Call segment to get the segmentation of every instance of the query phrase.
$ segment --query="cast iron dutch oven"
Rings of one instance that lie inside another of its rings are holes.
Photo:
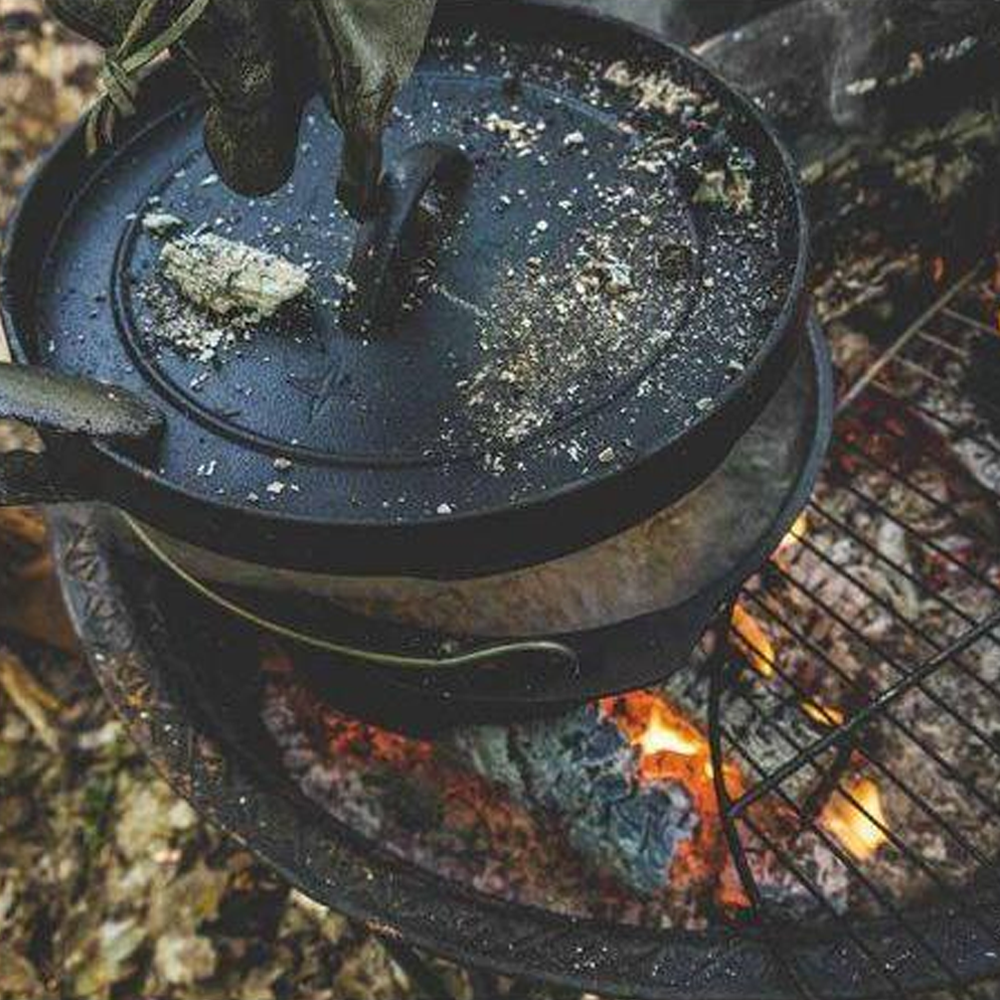
[[[46,452],[0,457],[0,503],[95,501],[118,507],[152,550],[208,595],[272,626],[376,668],[428,670],[419,683],[515,698],[579,696],[634,685],[684,649],[718,603],[785,530],[813,480],[829,422],[829,364],[818,336],[809,336],[805,290],[807,233],[795,171],[758,110],[688,55],[621,23],[537,2],[442,2],[423,59],[402,93],[389,130],[380,214],[358,231],[336,203],[331,175],[339,158],[339,134],[320,111],[305,118],[295,176],[274,196],[245,201],[215,181],[200,139],[201,105],[195,88],[176,66],[159,67],[144,83],[139,108],[111,147],[88,159],[79,126],[54,150],[28,185],[9,228],[0,288],[3,319],[17,364],[0,369],[0,411],[40,430]],[[211,356],[184,348],[176,332],[210,324],[159,272],[163,242],[206,230],[283,255],[311,269],[309,297],[275,319],[220,330]],[[151,212],[176,216],[185,228],[167,238],[145,222]],[[525,658],[516,684],[477,668]]]

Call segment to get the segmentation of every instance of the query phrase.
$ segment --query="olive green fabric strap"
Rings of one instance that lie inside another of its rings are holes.
[[[374,134],[378,132],[391,109],[392,97],[409,76],[422,50],[435,6],[435,0],[311,0],[330,56],[333,71],[328,99],[342,127]]]
[[[381,171],[381,133],[398,89],[406,81],[421,53],[434,10],[436,0],[310,0],[321,41],[321,74],[327,103],[345,135],[338,195],[355,218],[363,218],[374,205],[374,189]]]
[[[142,0],[120,43],[106,55],[99,79],[103,92],[89,112],[86,129],[86,141],[88,153],[93,153],[103,142],[111,142],[116,115],[127,117],[134,113],[138,87],[137,75],[146,66],[179,40],[206,10],[211,0],[192,0],[178,16],[172,20],[162,32],[140,45],[139,41],[149,24],[156,8],[163,0]]]

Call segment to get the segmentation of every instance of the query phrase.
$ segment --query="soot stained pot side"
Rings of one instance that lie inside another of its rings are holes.
[[[731,503],[738,468],[781,387],[815,378],[826,362],[806,350],[804,281],[806,233],[796,178],[781,148],[756,110],[689,57],[624,25],[539,4],[443,3],[424,62],[403,94],[387,150],[400,218],[368,227],[360,240],[392,238],[399,258],[423,187],[441,180],[434,164],[411,183],[414,147],[447,141],[471,163],[471,178],[454,198],[435,247],[436,279],[395,330],[359,336],[328,296],[334,274],[349,270],[355,231],[335,210],[326,171],[339,152],[336,130],[311,121],[293,184],[270,200],[247,203],[203,179],[209,170],[198,138],[200,109],[189,83],[173,68],[158,70],[117,147],[87,161],[78,130],[53,153],[23,197],[3,262],[2,304],[17,360],[75,379],[81,391],[62,385],[45,412],[9,382],[0,391],[6,412],[40,426],[48,446],[45,457],[4,461],[0,482],[6,503],[90,498],[121,506],[199,577],[239,568],[237,584],[303,588],[420,626],[496,635],[536,635],[597,626],[679,602],[718,578],[736,553],[717,546],[719,563],[703,561],[707,524],[749,528],[738,504],[714,523],[690,516],[722,489]],[[159,206],[192,219],[223,219],[224,236],[260,243],[267,223],[324,266],[302,336],[264,325],[247,348],[226,358],[201,393],[190,388],[197,364],[165,346],[146,292],[155,279],[156,243],[138,222],[154,193]],[[500,313],[512,294],[500,277],[532,273],[545,260],[546,294],[519,303],[523,319],[543,310],[534,343],[546,358],[551,306],[570,266],[564,252],[587,227],[598,233],[623,225],[642,293],[585,314],[598,319],[626,315],[607,342],[595,340],[594,324],[577,324],[599,348],[583,355],[573,385],[553,385],[553,404],[499,448],[464,387],[511,347],[502,328],[493,355],[470,335],[470,315]],[[774,447],[774,477],[741,474],[759,499],[757,534],[768,534],[816,425]],[[513,154],[489,119],[498,110],[539,122],[529,156]],[[715,206],[702,190],[707,175],[725,200],[739,172],[751,177],[760,215]],[[655,236],[683,266],[670,283],[642,272]],[[85,412],[94,392],[129,401],[128,416],[95,425]],[[259,501],[280,457],[294,464],[294,487]],[[698,112],[672,117],[656,105],[663,83]],[[552,586],[563,588],[554,608],[540,609],[536,595]],[[232,405],[241,384],[257,388],[250,405]],[[782,426],[802,429],[814,400]],[[649,212],[632,211],[618,194],[627,189]],[[558,206],[576,190],[578,216]],[[645,545],[651,555],[634,570],[633,554]],[[592,568],[612,565],[600,588]],[[196,472],[207,463],[218,469],[212,481]]]
[[[363,580],[315,576],[219,561],[217,555],[165,537],[144,535],[159,556],[198,584],[203,593],[277,634],[301,640],[300,670],[324,700],[379,725],[420,735],[457,722],[502,721],[656,683],[685,666],[706,627],[785,536],[812,491],[830,439],[833,410],[832,368],[823,333],[813,321],[806,346],[784,386],[718,470],[690,496],[621,535],[576,554],[500,578],[457,581]],[[470,635],[475,626],[494,638]],[[353,606],[370,614],[350,613],[353,587]],[[545,641],[525,642],[525,634]],[[394,650],[389,659],[376,653]]]

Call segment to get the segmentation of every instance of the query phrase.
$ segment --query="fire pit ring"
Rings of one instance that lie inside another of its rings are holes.
[[[955,974],[912,950],[909,929],[892,919],[857,920],[851,928],[756,924],[720,926],[703,931],[657,931],[564,916],[479,895],[395,858],[332,819],[304,797],[285,772],[258,715],[258,636],[244,625],[211,609],[172,575],[140,554],[119,516],[100,507],[66,507],[49,514],[54,549],[68,606],[98,680],[133,737],[176,791],[188,799],[202,815],[236,837],[304,893],[366,924],[376,932],[475,967],[587,991],[655,1000],[785,1000],[798,992],[829,999],[896,995],[857,950],[856,937],[906,957],[894,972],[897,980],[915,992],[953,983]],[[907,917],[931,945],[961,958],[961,981],[1000,976],[1000,958],[982,929],[1000,918],[1000,892],[989,886],[976,893],[975,909],[925,908]],[[228,670],[204,670],[202,663],[226,659]]]

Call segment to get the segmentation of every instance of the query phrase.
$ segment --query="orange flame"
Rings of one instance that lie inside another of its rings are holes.
[[[725,887],[718,882],[727,854],[719,816],[709,742],[702,731],[662,695],[646,691],[637,691],[621,697],[604,699],[601,706],[639,753],[639,775],[647,781],[672,780],[682,785],[690,795],[699,820],[693,839],[680,847],[670,872],[672,885],[713,886],[723,896]],[[738,797],[744,790],[742,776],[736,764],[725,762],[722,777],[731,796]]]
[[[851,799],[839,790],[829,799],[820,816],[820,824],[830,833],[858,860],[869,860],[888,839],[884,831],[888,827],[878,787],[870,778],[859,778],[844,787]]]
[[[945,278],[947,271],[947,267],[945,259],[940,256],[936,256],[931,263],[931,277],[935,284],[940,284]]]
[[[696,756],[700,753],[707,753],[707,745],[701,735],[684,718],[669,711],[664,702],[654,702],[650,708],[649,718],[645,729],[638,738],[637,744],[640,748],[644,758],[661,753],[669,753],[687,757]]]
[[[804,700],[802,704],[802,710],[807,716],[820,725],[835,728],[841,726],[845,720],[845,715],[842,710],[834,706],[828,706],[817,700]]]
[[[798,516],[792,526],[779,544],[772,556],[776,557],[783,555],[795,550],[808,529],[808,519],[806,511],[802,511]]]
[[[772,644],[762,628],[741,603],[737,603],[733,608],[732,626],[735,644],[747,658],[751,666],[766,680],[774,677],[775,650]]]

